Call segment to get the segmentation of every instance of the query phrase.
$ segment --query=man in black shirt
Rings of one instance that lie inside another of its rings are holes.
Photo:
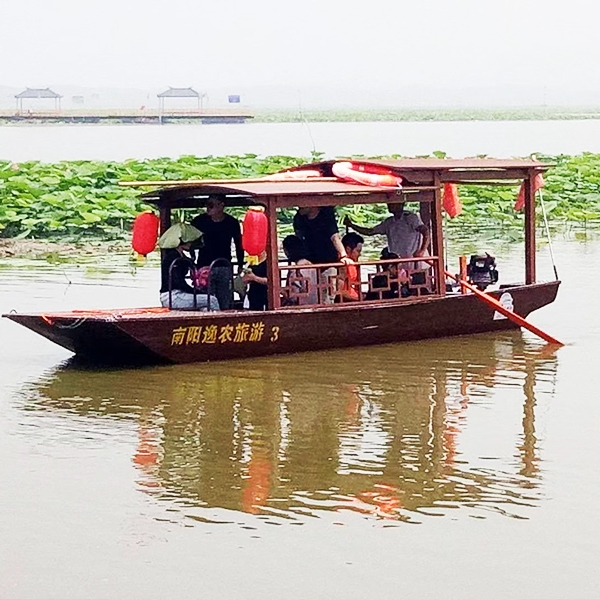
[[[203,246],[200,251],[199,266],[209,266],[216,258],[223,258],[231,261],[231,245],[233,240],[235,247],[239,271],[243,265],[244,255],[240,225],[236,218],[224,212],[224,202],[217,196],[210,196],[206,205],[206,212],[196,217],[191,221],[191,225],[203,232]]]
[[[209,196],[206,206],[206,213],[193,218],[191,224],[203,233],[203,246],[199,251],[198,266],[210,266],[213,261],[220,258],[231,261],[231,245],[233,240],[235,245],[238,273],[242,269],[244,261],[244,253],[240,225],[237,219],[224,212],[224,203],[219,196]],[[211,290],[217,297],[222,310],[230,307],[232,296],[232,273],[227,267],[217,266],[211,271]]]
[[[309,261],[315,264],[321,264],[342,262],[348,264],[353,264],[353,260],[348,256],[340,238],[334,207],[304,207],[299,209],[294,218],[293,223],[295,234],[305,242]],[[326,304],[333,303],[336,293],[337,279],[337,270],[334,266],[319,270],[319,284],[321,285],[320,302]]]
[[[304,240],[308,253],[308,259],[314,264],[325,263],[346,262],[345,258],[351,263],[341,242],[334,207],[305,207],[299,209],[294,217],[293,224],[296,235]]]

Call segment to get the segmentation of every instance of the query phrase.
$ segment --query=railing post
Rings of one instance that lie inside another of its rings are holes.
[[[464,282],[467,278],[467,271],[466,256],[462,254],[459,258],[459,271],[460,279]],[[461,282],[460,286],[461,294],[465,294],[467,292],[467,288]]]

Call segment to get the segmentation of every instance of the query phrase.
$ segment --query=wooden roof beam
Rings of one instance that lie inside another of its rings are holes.
[[[501,181],[510,180],[523,181],[528,175],[530,170],[524,169],[508,169],[504,170],[476,171],[442,171],[440,175],[440,179],[442,183],[473,183],[490,182],[490,184],[495,180]]]

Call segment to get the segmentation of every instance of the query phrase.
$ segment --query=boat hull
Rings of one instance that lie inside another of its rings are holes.
[[[38,333],[89,361],[100,363],[125,365],[134,364],[182,363],[237,359],[275,354],[390,343],[513,329],[518,327],[513,321],[502,317],[473,294],[409,299],[367,304],[299,309],[294,308],[260,312],[246,311],[203,312],[150,310],[128,311],[96,311],[76,313],[36,314],[8,314],[4,316]],[[515,312],[524,317],[555,300],[560,282],[553,282],[518,286],[492,292],[492,296],[512,304]]]

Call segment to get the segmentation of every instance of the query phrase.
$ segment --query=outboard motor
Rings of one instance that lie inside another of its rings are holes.
[[[496,266],[495,258],[488,253],[484,255],[471,255],[469,263],[467,267],[467,273],[468,281],[482,291],[489,285],[496,283],[498,280],[498,273]]]

